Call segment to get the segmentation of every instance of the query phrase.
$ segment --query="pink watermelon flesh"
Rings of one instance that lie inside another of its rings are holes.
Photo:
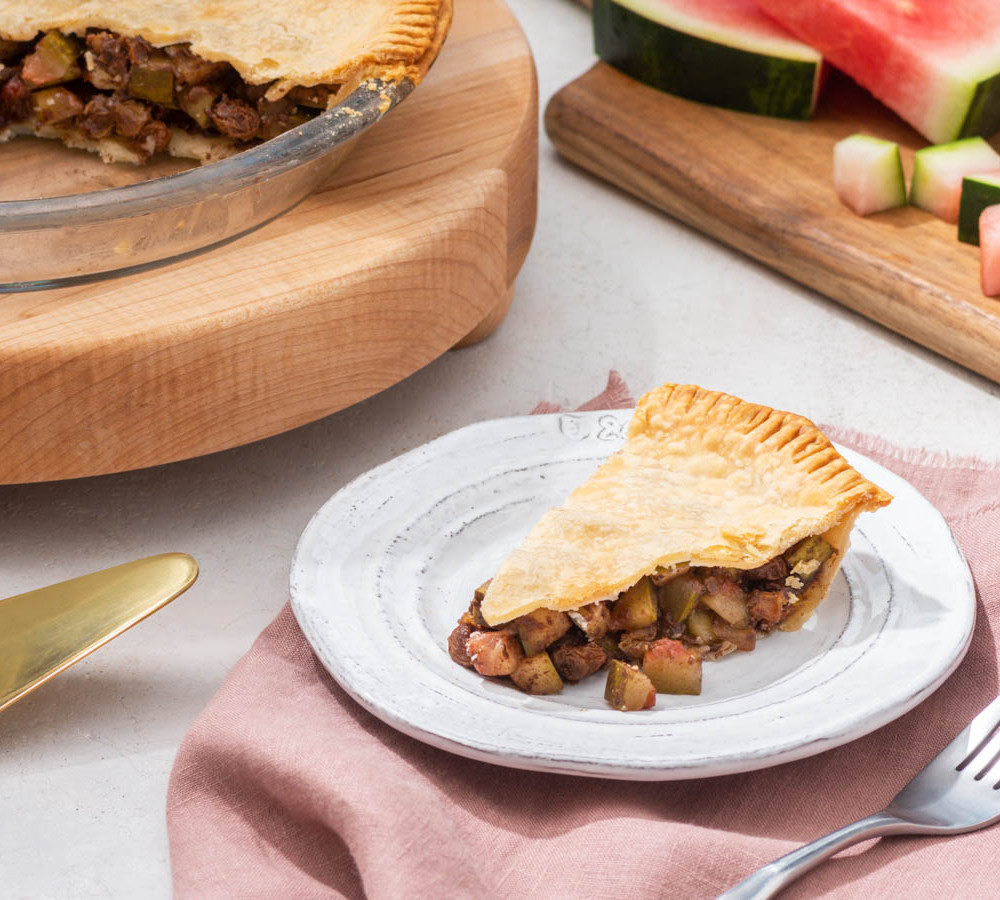
[[[664,7],[672,19],[678,13],[700,22],[708,23],[748,35],[763,38],[777,38],[792,40],[792,35],[772,18],[763,13],[755,0],[667,0],[646,0],[650,7]]]
[[[802,40],[812,46],[917,129],[931,142],[941,143],[972,134],[991,134],[1000,124],[1000,0],[756,0],[760,7]]]
[[[981,280],[983,293],[987,296],[1000,296],[1000,205],[995,205],[986,208],[981,215],[980,220]]]

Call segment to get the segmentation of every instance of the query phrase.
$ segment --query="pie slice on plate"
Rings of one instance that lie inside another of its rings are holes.
[[[338,102],[368,79],[419,81],[436,55],[451,21],[451,0],[235,0],[158,2],[147,0],[0,0],[0,141],[22,133],[63,140],[67,145],[99,153],[105,161],[141,163],[157,152],[206,161],[225,157],[297,126]]]
[[[448,642],[453,660],[489,676],[510,676],[518,687],[531,693],[551,693],[608,665],[606,699],[617,709],[642,709],[653,705],[656,693],[699,693],[702,660],[753,649],[758,637],[776,629],[793,631],[801,627],[825,597],[847,549],[857,515],[889,504],[891,497],[852,468],[810,420],[694,386],[668,384],[643,396],[630,423],[626,443],[560,506],[548,511],[476,595]]]

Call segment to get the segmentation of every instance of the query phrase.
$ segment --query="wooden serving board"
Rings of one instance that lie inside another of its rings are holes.
[[[533,62],[524,36],[502,0],[461,0],[445,48],[424,83],[367,136],[325,187],[279,219],[223,247],[151,271],[83,286],[0,296],[0,485],[116,472],[196,456],[253,441],[323,417],[397,383],[453,346],[483,339],[501,322],[511,302],[513,283],[530,245],[535,222],[537,169],[537,91]]]
[[[795,122],[721,110],[665,94],[635,81],[601,62],[553,97],[545,113],[546,130],[559,151],[570,160],[666,212],[862,314],[995,381],[1000,381],[1000,301],[984,297],[979,288],[979,248],[957,242],[956,228],[910,206],[861,219],[839,203],[832,184],[832,148],[837,140],[860,131],[899,142],[908,177],[914,151],[927,144],[917,133],[845,77],[833,72],[815,116],[810,122]]]

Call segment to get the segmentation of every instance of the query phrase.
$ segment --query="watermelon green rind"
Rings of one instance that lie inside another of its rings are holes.
[[[834,146],[834,183],[839,199],[859,215],[864,216],[905,205],[907,201],[905,180],[899,147],[897,143],[857,133],[840,141]]]
[[[661,90],[696,101],[745,112],[795,119],[807,119],[812,114],[818,94],[822,65],[821,56],[793,39],[781,37],[776,27],[777,37],[742,34],[733,27],[715,26],[672,11],[666,0],[593,0],[595,48],[601,59],[631,76]]]
[[[933,142],[942,143],[968,136],[994,134],[1000,127],[1000,4],[995,0],[962,0],[961,4],[940,0],[757,0],[759,6],[801,40],[809,43]]]
[[[910,193],[910,203],[926,210],[948,222],[954,223],[958,221],[963,178],[968,175],[990,172],[1000,169],[1000,157],[981,136],[924,148],[914,155],[914,165]]]
[[[978,82],[964,122],[958,136],[963,137],[978,135],[989,136],[1000,130],[1000,73]]]
[[[1000,172],[980,175],[966,176],[963,180],[958,225],[958,237],[960,241],[976,245],[980,244],[979,222],[982,212],[989,206],[1000,204]]]

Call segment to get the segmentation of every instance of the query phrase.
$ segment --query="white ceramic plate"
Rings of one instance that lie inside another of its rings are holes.
[[[859,519],[848,555],[827,599],[801,631],[769,635],[752,653],[737,653],[705,666],[702,695],[695,697],[658,696],[654,710],[629,713],[612,711],[603,700],[604,678],[598,675],[551,697],[532,697],[456,665],[448,656],[445,641],[476,587],[489,576],[547,508],[558,503],[622,443],[631,411],[506,418],[461,429],[379,467],[337,492],[315,516],[301,536],[291,574],[291,604],[302,629],[327,670],[367,710],[404,733],[460,755],[521,768],[639,780],[669,780],[746,771],[812,755],[864,735],[916,706],[947,678],[967,651],[976,615],[971,574],[942,516],[911,485],[860,454],[839,448],[853,466],[896,496],[890,507]]]

